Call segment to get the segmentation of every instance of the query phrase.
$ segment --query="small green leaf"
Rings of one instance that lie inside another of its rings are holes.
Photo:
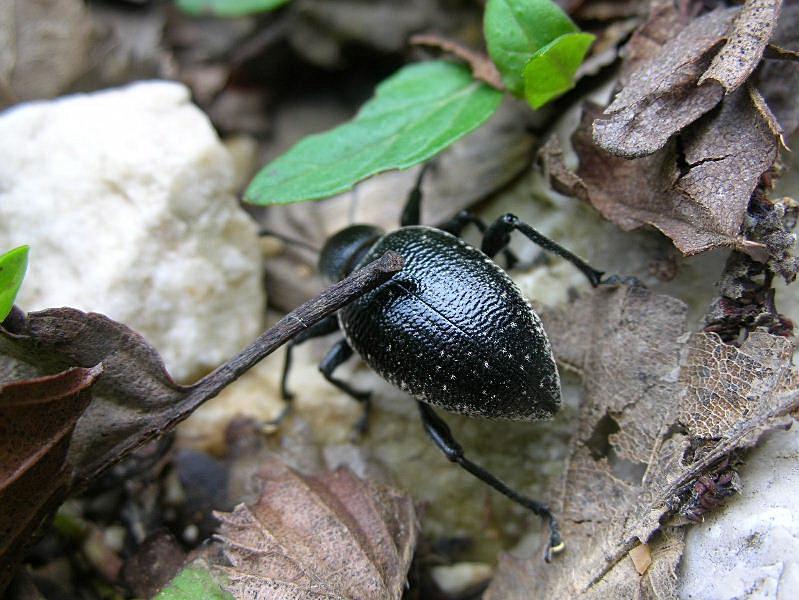
[[[527,64],[536,53],[561,36],[572,33],[578,33],[579,29],[563,11],[552,0],[488,0],[484,15],[484,34],[489,54],[502,75],[504,83],[510,92],[518,96],[524,96],[525,86],[523,73]]]
[[[572,88],[574,84],[574,76],[595,38],[593,34],[583,33],[571,33],[560,36],[538,51],[527,64],[524,70],[524,91],[526,99],[536,109]]]
[[[347,190],[360,180],[380,172],[392,169],[404,169],[427,160],[486,121],[497,110],[502,98],[501,93],[473,79],[465,67],[441,61],[408,65],[378,86],[375,97],[365,104],[353,120],[328,132],[308,137],[262,169],[250,184],[245,194],[245,200],[254,204],[281,204],[327,197]]]
[[[223,590],[214,578],[205,567],[204,563],[198,562],[186,567],[163,589],[152,600],[236,600],[231,594]]]
[[[14,302],[23,280],[27,267],[29,247],[25,245],[14,249],[0,256],[0,321],[2,321],[7,317],[13,306]]]
[[[240,17],[272,10],[288,2],[290,0],[176,0],[177,6],[185,12],[197,16],[234,17]]]

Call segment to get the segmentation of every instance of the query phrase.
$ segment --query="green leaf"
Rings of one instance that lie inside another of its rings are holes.
[[[473,79],[465,67],[441,61],[408,65],[378,86],[375,97],[365,104],[353,120],[328,132],[308,137],[262,169],[250,184],[245,194],[245,200],[256,205],[279,204],[323,198],[345,191],[364,178],[391,169],[404,169],[427,160],[486,121],[497,110],[502,98],[501,93]]]
[[[8,315],[12,307],[23,280],[27,268],[29,247],[25,245],[14,249],[0,256],[0,321],[3,321]]]
[[[579,29],[563,11],[550,0],[488,0],[484,15],[484,34],[489,54],[502,75],[504,83],[510,92],[518,96],[524,96],[525,84],[523,74],[526,66],[532,57],[542,49],[561,36],[572,33],[578,33]]]
[[[524,94],[529,103],[536,109],[572,88],[574,84],[574,76],[596,36],[586,33],[570,33],[558,37],[549,44],[538,51],[525,66],[523,74],[524,80]]]
[[[236,600],[231,594],[223,590],[214,578],[205,567],[204,563],[198,562],[186,567],[163,589],[152,600]]]
[[[196,16],[239,17],[272,10],[288,2],[290,0],[176,0],[177,6],[185,12]]]

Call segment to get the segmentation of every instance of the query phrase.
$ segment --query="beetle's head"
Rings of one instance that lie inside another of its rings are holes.
[[[332,282],[339,281],[349,275],[361,259],[374,244],[385,232],[377,226],[358,224],[348,227],[338,232],[328,239],[321,250],[318,263],[320,272]]]

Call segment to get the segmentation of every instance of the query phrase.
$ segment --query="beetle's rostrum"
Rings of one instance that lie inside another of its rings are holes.
[[[339,331],[345,336],[324,357],[319,368],[329,382],[369,407],[370,392],[353,389],[347,382],[333,377],[333,371],[356,352],[377,373],[415,398],[426,432],[446,456],[486,483],[546,519],[551,532],[547,557],[563,548],[557,522],[547,506],[517,493],[489,472],[469,460],[434,407],[469,416],[494,419],[533,420],[551,417],[560,407],[561,393],[558,371],[548,339],[539,318],[510,277],[491,259],[502,250],[511,263],[516,258],[506,249],[513,231],[518,231],[543,248],[564,257],[584,273],[594,287],[602,282],[602,274],[510,213],[502,216],[488,226],[466,210],[437,227],[419,226],[420,178],[403,212],[400,229],[387,233],[372,225],[352,225],[330,237],[320,253],[319,269],[328,279],[338,280],[390,250],[402,255],[406,266],[383,284],[351,302],[334,316],[305,331],[288,345],[283,376],[283,396],[291,398],[286,386],[292,346],[311,338]],[[458,237],[468,224],[475,224],[484,234],[481,249],[474,248]]]

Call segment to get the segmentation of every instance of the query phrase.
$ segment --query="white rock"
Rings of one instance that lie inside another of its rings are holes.
[[[145,82],[123,88],[18,106],[0,115],[0,251],[25,243],[31,246],[29,271],[17,302],[26,311],[64,305],[103,313],[136,329],[158,348],[174,378],[184,381],[216,366],[260,333],[265,300],[261,282],[261,261],[255,224],[238,205],[232,193],[233,168],[231,159],[204,114],[190,103],[187,88],[171,82]]]
[[[754,599],[785,600],[799,597],[799,516],[795,498],[799,483],[799,426],[787,431],[778,431],[770,434],[761,446],[750,452],[740,474],[744,487],[740,495],[729,500],[728,505],[718,512],[709,514],[704,523],[689,529],[682,561],[682,576],[680,580],[680,597],[684,600],[713,600]]]

